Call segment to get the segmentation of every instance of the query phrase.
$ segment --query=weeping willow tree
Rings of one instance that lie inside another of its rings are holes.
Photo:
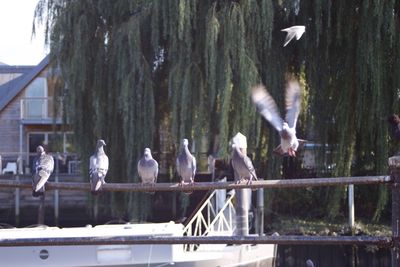
[[[145,146],[160,150],[160,131],[171,132],[172,140],[169,150],[176,153],[180,138],[188,138],[198,145],[205,138],[209,152],[222,157],[229,157],[229,140],[238,130],[248,137],[249,151],[253,151],[260,175],[271,179],[280,176],[282,160],[272,156],[272,150],[279,141],[277,133],[257,115],[249,96],[251,86],[260,82],[264,83],[283,110],[283,90],[286,75],[296,75],[301,78],[305,88],[303,109],[298,128],[299,135],[320,144],[332,144],[336,157],[335,176],[366,173],[381,174],[387,173],[388,135],[384,117],[398,109],[400,76],[399,1],[297,0],[130,0],[107,1],[103,0],[40,0],[35,13],[37,23],[44,23],[53,60],[60,70],[63,83],[60,95],[64,98],[68,122],[72,125],[81,155],[89,155],[93,149],[96,138],[102,137],[106,140],[111,161],[110,182],[137,182],[136,163]],[[121,211],[128,210],[131,218],[145,219],[149,211],[149,200],[136,192],[128,196],[113,194],[112,201]],[[306,32],[302,39],[283,48],[284,34],[279,30],[294,24],[306,24]],[[329,189],[326,205],[332,218],[338,214],[340,201],[345,197],[343,189]],[[383,186],[374,194],[376,205],[375,219],[378,219],[387,201],[388,193]]]

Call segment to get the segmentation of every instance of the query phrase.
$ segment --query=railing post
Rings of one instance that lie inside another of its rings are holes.
[[[354,199],[354,186],[355,185],[352,184],[348,185],[348,200],[349,224],[350,227],[352,232],[353,233],[355,225],[355,216]]]
[[[400,213],[400,156],[394,156],[389,158],[389,162],[390,174],[393,182],[392,191],[392,238],[393,242],[392,253],[392,267],[400,267],[400,250],[399,235]]]
[[[16,226],[19,226],[20,222],[20,188],[16,188],[15,191],[15,222]],[[19,182],[19,175],[18,173],[15,177],[17,182]]]
[[[261,236],[264,234],[264,190],[263,188],[259,188],[258,190],[257,188],[257,193],[256,212],[255,226],[256,234],[257,234]]]
[[[54,193],[54,209],[55,225],[58,225],[59,221],[59,190],[55,190]],[[55,166],[55,182],[59,182],[59,167],[60,153],[58,152],[56,153]]]

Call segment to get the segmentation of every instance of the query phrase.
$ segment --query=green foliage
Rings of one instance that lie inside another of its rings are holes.
[[[204,136],[209,142],[209,152],[225,158],[229,156],[228,140],[238,131],[248,136],[250,154],[254,153],[256,166],[260,176],[270,179],[281,175],[282,160],[272,155],[272,151],[279,141],[276,131],[257,115],[249,97],[249,90],[255,83],[264,82],[282,111],[285,78],[289,73],[299,76],[305,88],[303,109],[298,128],[300,137],[322,144],[330,144],[336,163],[334,175],[371,174],[383,174],[388,172],[386,161],[392,148],[388,146],[388,133],[384,117],[393,112],[398,112],[400,75],[399,2],[394,0],[382,1],[314,0],[298,1],[248,0],[233,1],[209,0],[119,0],[115,1],[97,0],[66,1],[40,0],[35,14],[38,23],[45,23],[52,56],[60,70],[65,83],[60,93],[67,104],[67,119],[72,124],[81,155],[89,155],[93,149],[96,138],[103,137],[108,144],[107,149],[111,159],[110,182],[137,182],[136,163],[145,146],[160,150],[160,130],[171,132],[173,141],[171,151],[177,151],[180,138],[187,137],[198,146]],[[141,195],[132,192],[128,197],[113,195],[114,207],[130,211],[129,217],[146,220],[150,207]],[[343,187],[324,191],[316,190],[317,194],[327,197],[323,208],[328,209],[327,215],[334,218],[340,211],[340,203],[346,197]],[[305,24],[306,32],[300,41],[294,41],[283,49],[284,34],[279,30],[294,24]],[[383,186],[370,200],[377,203],[374,219],[378,219],[388,199],[388,191]],[[325,161],[325,146],[321,146],[320,161]]]

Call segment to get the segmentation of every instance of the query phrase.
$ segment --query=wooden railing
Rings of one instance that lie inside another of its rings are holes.
[[[231,182],[205,183],[196,183],[189,188],[193,190],[228,189],[255,188],[287,188],[317,186],[334,186],[369,184],[378,184],[385,183],[391,185],[392,193],[392,237],[387,237],[383,236],[379,237],[367,236],[323,236],[219,236],[189,237],[162,237],[146,236],[92,237],[74,238],[70,237],[66,238],[37,238],[33,239],[29,238],[17,239],[0,239],[0,246],[77,245],[127,244],[288,244],[297,245],[301,244],[348,245],[375,245],[381,247],[390,247],[392,252],[392,266],[400,267],[400,155],[389,159],[390,176],[337,177],[333,178],[300,179],[290,180],[272,180],[256,181],[249,185],[245,184],[236,184]],[[69,190],[79,190],[90,191],[89,183],[72,183],[50,182],[46,189]],[[145,191],[149,189],[139,184],[115,184],[113,183],[104,185],[103,191]],[[187,188],[178,186],[178,184],[160,183],[151,188],[154,191],[178,191],[187,190]],[[0,188],[31,188],[31,184],[12,180],[0,180]]]

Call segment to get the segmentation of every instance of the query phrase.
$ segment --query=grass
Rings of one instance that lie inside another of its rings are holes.
[[[314,235],[321,236],[323,235],[328,236],[351,235],[352,233],[351,229],[347,223],[347,221],[339,222],[329,222],[322,220],[312,220],[308,219],[306,220],[298,218],[280,217],[276,220],[265,229],[270,233],[278,232],[281,235]],[[365,223],[361,221],[355,221],[354,235],[386,236],[391,236],[391,226],[387,224],[381,224]]]

